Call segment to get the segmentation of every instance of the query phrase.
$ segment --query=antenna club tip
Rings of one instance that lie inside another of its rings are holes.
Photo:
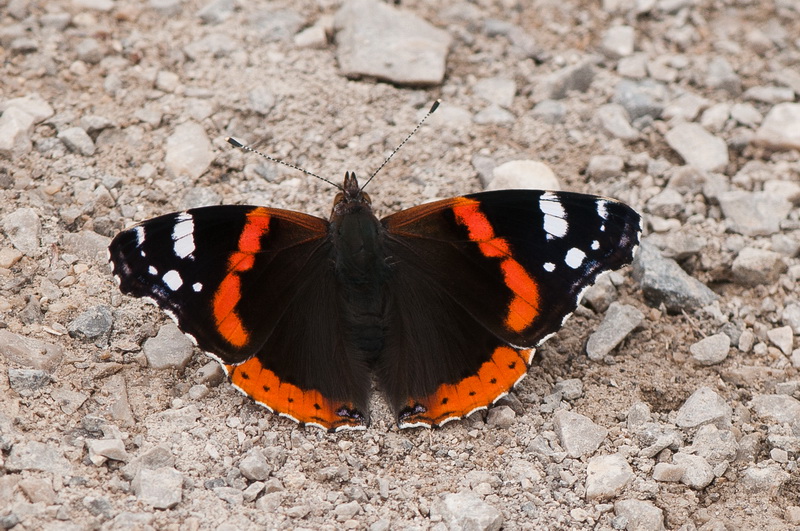
[[[436,111],[438,108],[441,102],[441,99],[437,99],[433,104],[429,112],[429,114],[430,114]]]
[[[240,148],[244,147],[242,143],[241,143],[237,140],[231,137],[229,137],[226,139],[228,143],[235,147]]]

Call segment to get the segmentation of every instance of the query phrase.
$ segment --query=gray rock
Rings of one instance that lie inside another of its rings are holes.
[[[617,103],[611,103],[600,106],[596,113],[596,117],[604,131],[617,138],[628,141],[632,141],[638,139],[640,135],[639,131],[630,124],[630,118],[628,113],[624,107]]]
[[[21,156],[31,151],[32,147],[31,136],[35,122],[35,117],[17,107],[10,107],[4,111],[0,117],[0,156],[7,158],[11,158]]]
[[[670,102],[665,108],[662,113],[662,119],[670,121],[673,120],[677,121],[680,120],[688,122],[694,121],[701,111],[709,105],[709,100],[691,92],[687,92],[679,96]]]
[[[680,123],[668,131],[665,136],[667,142],[681,157],[687,163],[701,170],[711,172],[724,170],[729,162],[728,149],[724,140],[713,135],[704,129],[701,125],[693,123]]]
[[[55,112],[51,105],[37,94],[32,94],[27,96],[5,100],[0,103],[0,112],[4,112],[13,107],[23,111],[33,117],[35,123],[39,123],[54,115]]]
[[[239,465],[239,470],[244,477],[252,481],[262,481],[267,479],[272,472],[272,467],[267,462],[260,450],[254,448],[243,458]]]
[[[727,358],[731,344],[731,339],[728,335],[720,333],[709,336],[691,345],[689,349],[693,359],[698,363],[705,366],[714,365],[722,362]]]
[[[321,49],[326,47],[328,43],[328,39],[329,27],[321,23],[318,23],[314,25],[304,29],[296,34],[293,38],[294,45],[300,48],[312,48]]]
[[[234,0],[212,0],[200,9],[197,14],[204,24],[218,24],[223,22],[229,18],[233,13],[235,8],[235,4]]]
[[[780,254],[772,251],[750,247],[742,248],[733,262],[731,269],[734,281],[739,284],[749,286],[753,286],[761,284],[774,284],[779,278],[782,273],[786,271],[787,267]]]
[[[89,64],[97,64],[105,57],[105,51],[101,45],[100,42],[93,38],[84,38],[75,47],[76,54],[79,60]]]
[[[168,448],[161,446],[155,446],[130,460],[122,469],[123,477],[128,480],[134,479],[141,469],[155,470],[162,468],[170,468],[174,467],[175,459]]]
[[[218,33],[212,33],[198,40],[192,42],[183,47],[183,51],[191,60],[195,61],[209,55],[218,58],[225,57],[240,47],[238,42],[229,35]]]
[[[684,212],[686,201],[680,192],[674,188],[670,187],[664,189],[659,193],[654,196],[647,201],[647,211],[652,214],[664,218],[675,218]]]
[[[517,89],[515,81],[511,78],[495,77],[482,79],[476,82],[472,89],[474,94],[483,99],[491,103],[507,108],[511,106]]]
[[[724,128],[730,116],[732,105],[726,102],[722,102],[711,106],[702,113],[700,120],[700,124],[708,130],[715,132],[721,132]]]
[[[107,459],[119,461],[128,461],[130,457],[125,448],[124,442],[120,439],[87,439],[86,443],[88,450],[89,460],[97,466],[104,464]]]
[[[246,502],[252,502],[264,491],[265,485],[264,483],[259,481],[255,481],[242,491],[243,501]]]
[[[254,17],[252,17],[252,24],[257,30],[263,42],[267,42],[290,41],[297,32],[302,28],[306,21],[304,16],[296,11],[291,9],[268,9],[262,11]]]
[[[701,426],[707,424],[714,424],[719,427],[727,427],[731,425],[732,409],[715,391],[707,387],[701,387],[688,398],[678,411],[675,422],[679,427],[686,428],[692,428]]]
[[[628,483],[634,479],[634,473],[627,461],[620,453],[595,457],[589,460],[587,467],[586,492],[586,499],[589,500],[610,498],[616,496]]]
[[[515,117],[511,112],[495,104],[492,104],[475,114],[473,121],[478,124],[509,124],[515,121]]]
[[[649,405],[645,402],[639,401],[632,404],[627,413],[626,426],[629,431],[635,431],[644,426],[644,425],[652,420],[652,414]]]
[[[753,128],[757,127],[763,120],[763,116],[753,105],[737,103],[731,106],[730,111],[730,117],[735,120],[740,124]]]
[[[739,447],[733,432],[729,430],[721,430],[713,425],[704,425],[697,430],[690,448],[693,454],[703,457],[712,468],[722,463],[731,462],[736,458]]]
[[[645,116],[656,118],[660,116],[664,106],[664,100],[666,96],[666,92],[664,86],[650,80],[645,80],[641,82],[623,79],[617,85],[611,102],[622,105],[627,112],[630,119],[634,121]]]
[[[644,314],[635,307],[616,302],[612,302],[602,322],[588,339],[586,346],[587,355],[593,360],[601,360],[607,355],[618,345],[635,329],[639,326],[644,319]]]
[[[555,100],[547,99],[536,104],[531,112],[533,116],[542,121],[549,124],[563,123],[566,115],[566,108],[563,103]]]
[[[683,446],[683,438],[680,432],[672,426],[653,422],[647,422],[635,430],[636,436],[641,445],[645,447],[638,452],[641,457],[652,458],[665,449],[669,448],[674,451]]]
[[[577,378],[563,380],[558,382],[554,385],[553,392],[557,393],[561,393],[563,400],[575,400],[579,398],[583,395],[583,385],[581,380]]]
[[[586,169],[586,174],[590,177],[596,179],[606,179],[619,176],[623,173],[624,165],[624,161],[621,156],[613,155],[596,155],[591,158]]]
[[[706,77],[706,86],[710,88],[723,90],[734,96],[741,94],[741,80],[727,60],[721,56],[715,54],[708,65]]]
[[[794,348],[793,328],[789,326],[783,326],[785,327],[774,328],[767,331],[767,335],[768,339],[786,355],[790,356]]]
[[[185,369],[191,358],[193,350],[193,345],[190,339],[182,333],[174,323],[168,323],[161,327],[157,335],[144,342],[143,349],[144,353],[148,361],[149,366],[156,369],[176,368]]]
[[[66,233],[62,235],[62,246],[64,250],[79,257],[79,258],[98,263],[106,264],[107,260],[108,246],[112,239],[89,230],[83,230],[77,233]]]
[[[621,500],[614,503],[615,514],[619,517],[624,517],[628,522],[626,529],[638,531],[664,531],[663,511],[651,502],[633,499]]]
[[[105,305],[99,305],[88,309],[83,312],[70,323],[67,328],[71,337],[87,340],[93,340],[107,335],[110,331],[113,325],[113,317],[110,308]]]
[[[59,365],[63,357],[63,350],[58,346],[15,334],[5,330],[0,330],[0,354],[12,363],[26,367],[42,370],[52,373]]]
[[[800,149],[800,103],[781,103],[776,105],[769,111],[752,139],[753,144],[773,150],[783,150]]]
[[[764,192],[783,198],[795,205],[800,205],[800,184],[796,182],[780,180],[769,180],[764,183]],[[800,242],[796,245],[800,246]],[[787,253],[792,255],[795,253]]]
[[[183,477],[176,469],[164,467],[153,470],[145,468],[140,469],[130,486],[140,502],[158,509],[169,509],[180,503],[182,496]]]
[[[503,405],[491,408],[488,412],[486,421],[487,425],[493,426],[497,428],[504,429],[510,428],[515,422],[516,414],[512,408],[508,406]]]
[[[701,489],[706,487],[714,480],[715,476],[712,468],[706,460],[702,457],[685,453],[679,452],[673,456],[673,463],[678,466],[684,468],[684,473],[681,479],[682,483],[694,489]]]
[[[243,504],[244,500],[244,495],[242,490],[236,488],[223,486],[214,488],[213,491],[217,497],[225,501],[232,506],[239,506]]]
[[[595,75],[593,64],[595,60],[590,58],[577,64],[566,67],[547,76],[540,80],[535,86],[533,98],[536,101],[541,101],[546,99],[557,100],[564,99],[570,91],[586,92],[591,85]]]
[[[800,425],[800,401],[789,396],[785,395],[756,395],[752,401],[751,406],[757,415],[771,419],[779,423],[788,423],[791,425]]]
[[[755,466],[749,467],[742,472],[740,481],[745,488],[752,492],[771,496],[775,496],[783,485],[792,477],[778,465],[768,465],[762,468]]]
[[[422,86],[440,85],[444,77],[446,59],[452,38],[444,31],[411,13],[374,0],[348,0],[337,13],[334,20],[337,44],[337,56],[341,72],[348,77],[373,77],[401,85]]]
[[[71,415],[78,411],[78,410],[89,397],[90,395],[86,393],[74,391],[66,387],[53,389],[51,392],[50,396],[64,413]]]
[[[748,236],[768,236],[779,232],[781,222],[787,218],[793,207],[789,201],[782,197],[776,197],[766,192],[750,192],[739,190],[720,193],[718,198],[722,212],[730,230]]]
[[[215,361],[209,361],[204,365],[195,373],[194,380],[195,382],[213,387],[215,387],[222,383],[225,378],[225,373],[220,364]]]
[[[656,247],[645,240],[643,241],[633,264],[633,277],[642,287],[643,293],[649,304],[657,306],[663,303],[668,311],[675,313],[685,310],[694,310],[715,302],[719,297],[706,286],[686,273],[674,260],[663,257]]]
[[[502,528],[503,520],[502,514],[497,509],[485,502],[478,496],[471,492],[465,492],[445,494],[431,504],[430,513],[432,517],[437,517],[443,521],[448,529],[465,529],[480,531],[497,531]]]
[[[487,187],[488,190],[507,189],[529,189],[560,190],[560,185],[557,178],[549,166],[542,162],[531,160],[516,160],[504,163],[494,168],[492,180]]]
[[[31,471],[39,471],[51,474],[58,474],[63,475],[69,473],[71,469],[69,463],[63,454],[63,451],[57,446],[36,441],[19,442],[14,445],[5,461],[5,469],[10,472],[19,472],[24,470]]]
[[[166,145],[165,165],[172,176],[187,175],[194,180],[207,170],[214,158],[210,141],[205,130],[200,124],[193,122],[187,122],[176,127],[174,133],[167,138]]]
[[[675,483],[680,482],[685,473],[685,467],[679,465],[662,462],[656,464],[653,470],[653,479],[657,481]]]
[[[8,368],[8,376],[10,387],[20,395],[27,397],[33,395],[34,392],[48,385],[51,381],[51,377],[47,372],[37,369],[26,369]]]
[[[612,275],[601,275],[594,284],[587,289],[583,294],[582,302],[592,308],[596,313],[601,314],[605,313],[609,307],[618,297],[617,289],[611,279]]]
[[[612,59],[618,59],[632,54],[634,50],[635,38],[635,29],[631,26],[620,25],[610,27],[604,32],[601,43],[601,51],[608,57]]]
[[[90,156],[94,154],[96,150],[94,142],[84,129],[76,126],[65,129],[59,132],[57,136],[67,148],[71,151],[79,153],[84,156]]]
[[[275,105],[276,101],[275,95],[270,90],[265,87],[255,87],[248,92],[248,105],[249,109],[262,115],[268,115]]]
[[[776,104],[794,101],[794,91],[790,88],[786,87],[766,86],[755,86],[746,90],[742,96],[746,100],[754,101],[771,104]]]
[[[20,480],[18,485],[32,503],[43,503],[46,505],[52,505],[56,499],[56,494],[53,487],[52,480],[48,478],[27,478]]]
[[[35,210],[31,208],[24,207],[17,208],[3,218],[2,223],[2,228],[6,235],[14,246],[25,255],[35,257],[40,253],[40,244],[41,222],[39,217]]]
[[[580,458],[595,452],[608,435],[608,430],[596,424],[586,416],[562,409],[557,411],[554,417],[554,426],[562,447],[566,450],[569,457]]]
[[[333,512],[338,522],[343,522],[351,519],[361,512],[361,507],[356,500],[352,500],[352,501],[340,504],[335,507]]]

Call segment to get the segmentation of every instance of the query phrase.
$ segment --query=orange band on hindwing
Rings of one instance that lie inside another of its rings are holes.
[[[537,284],[520,263],[512,257],[509,242],[503,238],[497,237],[490,221],[480,209],[480,202],[462,197],[453,209],[457,221],[467,229],[470,240],[478,244],[479,251],[487,258],[497,258],[501,260],[500,266],[506,286],[511,290],[514,296],[508,305],[505,325],[509,330],[519,333],[531,325],[539,312],[539,293]]]
[[[216,328],[220,335],[224,337],[226,341],[235,347],[241,348],[249,341],[249,333],[245,328],[235,308],[242,296],[240,274],[253,268],[255,261],[255,254],[261,251],[261,240],[269,231],[271,216],[265,208],[257,208],[247,213],[247,220],[239,237],[237,249],[230,257],[228,261],[228,272],[213,295],[213,312]]]

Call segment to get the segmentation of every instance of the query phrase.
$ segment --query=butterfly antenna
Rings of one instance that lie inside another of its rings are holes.
[[[361,187],[362,191],[369,183],[381,170],[390,160],[403,146],[419,129],[429,116],[436,111],[440,104],[441,100],[437,99],[426,114],[404,140],[397,146],[377,169]]]
[[[271,161],[288,167],[299,171],[303,173],[317,178],[331,185],[340,190],[342,189],[341,185],[335,183],[325,178],[297,166],[275,158],[260,152],[248,146],[244,145],[240,142],[232,137],[228,137],[227,142],[233,146],[249,152],[254,153]]]

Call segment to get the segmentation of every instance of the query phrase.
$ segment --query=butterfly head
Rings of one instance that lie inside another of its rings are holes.
[[[334,199],[333,216],[341,215],[347,213],[354,213],[360,211],[371,211],[371,200],[368,194],[362,191],[354,172],[346,172],[341,189]]]

